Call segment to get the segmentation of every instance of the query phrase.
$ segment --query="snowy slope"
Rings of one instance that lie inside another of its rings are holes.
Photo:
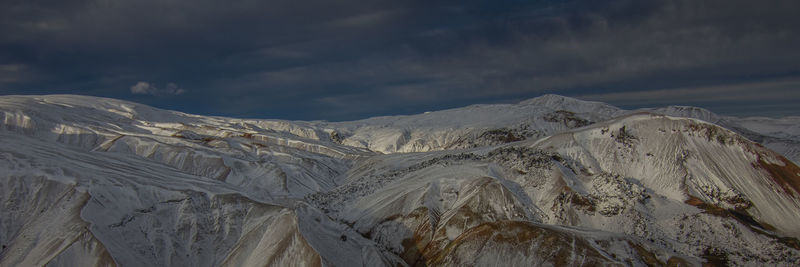
[[[123,101],[74,96],[49,96],[45,97],[3,97],[0,107],[5,119],[0,127],[0,154],[2,214],[0,222],[2,250],[0,265],[44,265],[61,266],[118,264],[133,266],[209,266],[265,263],[301,265],[341,261],[337,259],[328,259],[314,248],[322,246],[319,236],[309,241],[300,230],[304,221],[295,209],[303,195],[332,187],[336,176],[348,169],[353,159],[373,154],[367,151],[293,135],[299,128],[287,127],[275,121],[250,123],[240,120],[196,116],[161,110]],[[346,253],[362,255],[362,246],[347,248]],[[347,264],[364,262],[359,258],[344,259]],[[353,242],[369,242],[353,236]],[[322,220],[322,224],[339,225],[333,222]],[[263,129],[265,124],[278,130]],[[328,237],[338,241],[339,235]]]
[[[650,108],[628,111],[600,102],[585,101],[557,95],[545,95],[515,104],[474,105],[466,107],[414,115],[378,117],[358,121],[333,123],[317,122],[312,125],[335,135],[334,141],[354,147],[360,147],[383,153],[406,152],[419,152],[493,145],[514,141],[539,138],[624,115],[643,111],[679,117],[685,117],[698,119],[723,126],[784,155],[796,163],[800,162],[800,117],[772,118],[741,118],[719,115],[701,108],[681,106],[671,106],[659,108]]]
[[[354,229],[400,255],[408,262],[438,265],[481,265],[493,262],[509,262],[519,265],[529,265],[543,260],[562,265],[635,264],[678,262],[698,263],[712,259],[718,254],[734,265],[794,265],[800,263],[800,253],[796,248],[800,229],[795,223],[800,215],[800,170],[780,156],[729,131],[701,121],[648,114],[637,114],[539,140],[479,149],[418,154],[397,154],[375,157],[350,170],[346,183],[334,190],[309,196],[309,201],[329,211],[332,216],[353,225]],[[776,170],[791,169],[790,176],[780,176]],[[572,241],[568,244],[550,244],[551,239]]]
[[[730,118],[694,108],[670,107],[643,112],[622,110],[605,104],[549,95],[512,105],[480,105],[410,116],[381,117],[351,122],[304,122],[207,117],[157,109],[125,101],[92,97],[58,95],[54,96],[2,96],[0,104],[0,266],[251,266],[256,265],[307,266],[490,265],[502,262],[512,265],[645,265],[718,263],[790,266],[800,264],[800,228],[792,222],[800,221],[800,168],[770,148],[770,144],[790,149],[797,138],[797,119]]]
[[[416,115],[379,117],[349,122],[327,123],[318,123],[318,127],[333,129],[341,143],[351,146],[365,148],[383,153],[404,152],[416,152],[482,146],[503,143],[508,140],[533,139],[583,126],[623,114],[623,110],[598,102],[589,102],[553,95],[547,95],[516,104],[473,105],[468,107],[429,112]]]

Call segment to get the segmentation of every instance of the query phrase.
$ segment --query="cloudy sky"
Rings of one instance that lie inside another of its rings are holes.
[[[601,101],[628,108],[676,104],[701,106],[723,114],[779,116],[800,114],[800,1],[700,0],[664,1],[609,0],[605,1],[383,1],[167,0],[5,0],[0,3],[0,94],[83,94],[124,99],[160,107],[201,114],[259,118],[347,120],[379,115],[408,114],[480,103],[511,103],[549,93]]]

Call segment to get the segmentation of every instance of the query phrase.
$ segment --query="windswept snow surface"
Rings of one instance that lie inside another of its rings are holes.
[[[800,170],[797,166],[800,118],[733,118],[689,106],[626,111],[606,104],[548,95],[512,105],[479,105],[409,116],[380,117],[350,122],[311,122],[237,119],[186,114],[113,99],[78,96],[0,96],[0,266],[331,266],[480,265],[633,266],[714,264],[800,266]]]

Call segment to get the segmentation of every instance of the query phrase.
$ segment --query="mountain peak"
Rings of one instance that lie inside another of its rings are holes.
[[[570,102],[583,101],[578,99],[560,95],[554,94],[545,94],[540,96],[521,101],[519,104],[527,105],[528,104],[535,104],[553,102]]]
[[[549,108],[555,110],[568,110],[577,113],[597,113],[617,115],[620,115],[625,111],[619,108],[602,102],[588,101],[565,96],[553,94],[547,94],[526,100],[519,103],[521,105],[531,105]]]
[[[688,117],[695,118],[714,123],[718,122],[722,118],[718,115],[709,110],[700,107],[686,106],[672,105],[666,107],[654,109],[649,109],[654,112],[667,115],[679,117]]]

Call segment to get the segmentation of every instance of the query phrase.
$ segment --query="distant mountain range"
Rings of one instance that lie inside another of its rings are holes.
[[[192,115],[114,99],[67,95],[0,97],[0,266],[418,266],[537,266],[685,266],[711,265],[800,266],[800,138],[800,117],[772,118],[741,118],[718,115],[700,108],[677,106],[632,110],[550,94],[515,104],[476,105],[415,115],[379,117],[345,122],[262,120]]]

